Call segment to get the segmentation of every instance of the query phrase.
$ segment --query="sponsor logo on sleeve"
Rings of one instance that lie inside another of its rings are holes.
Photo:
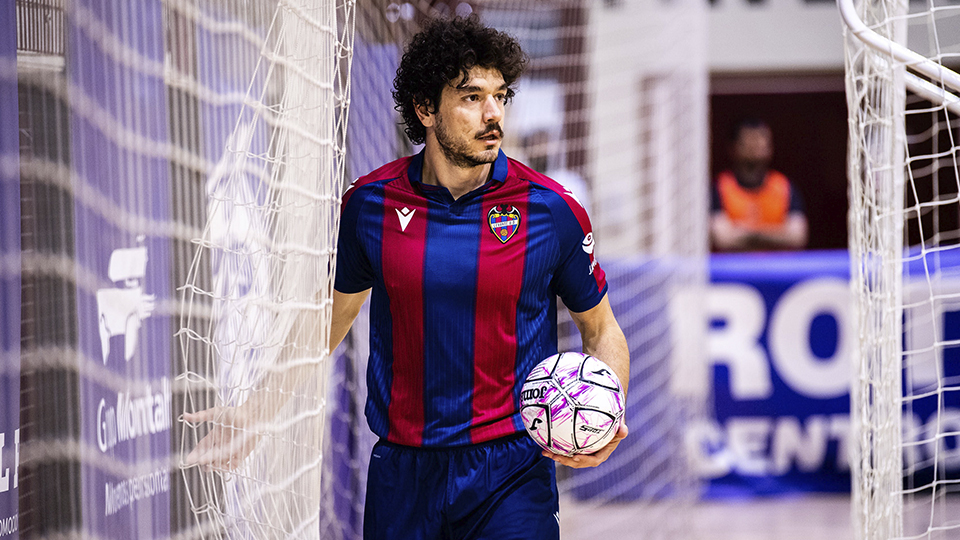
[[[595,244],[592,232],[588,232],[581,243],[582,250],[589,255],[590,262],[588,271],[588,275],[592,275],[598,263],[597,262],[594,256]]]
[[[583,239],[581,244],[583,249],[587,254],[592,256],[594,252],[595,245],[593,236],[591,231]]]

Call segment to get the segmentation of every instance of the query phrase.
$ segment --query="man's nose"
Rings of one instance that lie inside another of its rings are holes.
[[[483,119],[485,123],[499,122],[502,118],[504,113],[502,104],[495,96],[490,96],[485,100],[483,114]]]

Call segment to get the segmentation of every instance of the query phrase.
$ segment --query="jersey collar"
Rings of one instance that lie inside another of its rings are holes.
[[[419,188],[424,193],[447,191],[445,187],[430,185],[422,183],[422,174],[425,149],[421,151],[413,156],[407,170],[407,175],[412,185]],[[498,152],[498,156],[493,164],[491,180],[479,188],[478,191],[484,191],[490,188],[495,183],[501,184],[506,181],[508,174],[508,159],[501,148]]]

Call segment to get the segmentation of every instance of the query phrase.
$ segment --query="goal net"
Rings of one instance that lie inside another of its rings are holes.
[[[850,141],[849,150],[851,279],[859,333],[858,364],[851,406],[859,455],[854,459],[854,514],[859,539],[922,538],[955,538],[960,528],[960,460],[960,290],[960,176],[958,172],[960,121],[957,94],[960,90],[960,7],[952,2],[838,2],[846,25],[846,59]]]
[[[206,220],[183,291],[184,316],[178,334],[182,340],[184,411],[214,410],[208,422],[184,422],[181,453],[190,505],[208,536],[230,538],[330,538],[332,531],[322,526],[321,515],[334,515],[324,457],[327,377],[330,365],[329,338],[335,244],[343,175],[354,4],[320,0],[286,0],[261,4],[245,2],[228,6],[183,4],[179,13],[196,26],[197,80],[182,80],[184,88],[202,90],[213,86],[234,94],[199,96],[201,117],[209,121],[200,137],[215,164],[205,179]],[[247,415],[233,414],[242,406]]]
[[[330,498],[323,496],[325,397],[333,255],[343,171],[354,3],[346,0],[16,0],[16,23],[0,16],[0,34],[16,33],[16,95],[1,87],[5,103],[19,104],[20,167],[7,154],[5,123],[2,161],[4,208],[8,203],[8,171],[18,167],[23,230],[22,471],[20,478],[20,534],[31,537],[82,538],[326,538],[319,515]],[[251,457],[201,470],[183,460],[207,433],[252,441]],[[181,413],[241,403],[256,394],[270,412],[242,425],[219,416],[208,423],[179,423]],[[12,457],[15,433],[5,428],[4,468]],[[5,48],[0,71],[5,81],[10,69]]]

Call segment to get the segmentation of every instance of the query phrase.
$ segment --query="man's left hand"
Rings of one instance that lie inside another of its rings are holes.
[[[574,468],[582,468],[595,467],[606,461],[619,444],[628,434],[628,430],[625,423],[621,423],[618,432],[611,441],[603,448],[592,454],[579,454],[572,456],[566,456],[543,450],[542,455],[554,460],[557,463]]]

